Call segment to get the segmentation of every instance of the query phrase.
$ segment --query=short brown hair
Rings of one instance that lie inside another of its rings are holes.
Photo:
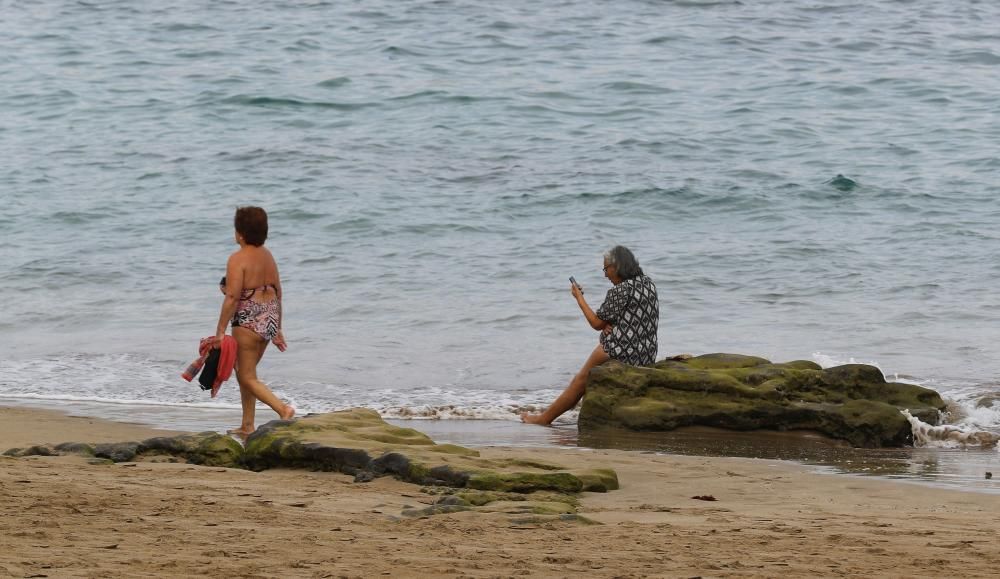
[[[234,224],[236,232],[242,236],[247,244],[258,246],[262,246],[267,239],[268,229],[268,225],[267,214],[263,208],[251,206],[237,208],[234,219]]]

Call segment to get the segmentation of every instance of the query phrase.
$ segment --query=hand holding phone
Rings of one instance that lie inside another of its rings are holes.
[[[569,280],[574,288],[581,294],[583,294],[583,288],[578,284],[573,276],[569,276]]]

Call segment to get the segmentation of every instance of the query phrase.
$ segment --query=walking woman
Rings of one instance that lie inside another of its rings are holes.
[[[582,288],[571,283],[571,292],[591,327],[601,332],[599,342],[582,367],[559,397],[541,414],[521,414],[522,422],[548,425],[559,416],[576,406],[584,394],[590,370],[611,359],[627,364],[639,366],[653,364],[658,350],[657,335],[659,316],[659,305],[656,287],[650,278],[644,274],[638,262],[630,250],[622,246],[617,246],[604,254],[604,275],[613,285],[596,314],[584,299]]]
[[[239,207],[234,215],[235,239],[241,248],[229,256],[223,286],[225,295],[216,332],[216,343],[221,344],[228,325],[232,321],[232,335],[238,345],[236,371],[241,394],[242,420],[240,427],[229,432],[245,438],[255,430],[255,402],[260,400],[274,410],[282,420],[294,417],[295,409],[279,400],[267,386],[257,378],[256,368],[269,343],[273,342],[280,351],[287,349],[282,331],[281,286],[277,265],[270,251],[264,247],[268,232],[267,214],[261,207]]]

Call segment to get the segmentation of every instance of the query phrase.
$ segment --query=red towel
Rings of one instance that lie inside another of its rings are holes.
[[[225,335],[221,343],[221,349],[217,374],[212,386],[211,397],[214,398],[222,384],[230,378],[236,362],[238,345],[233,337]],[[192,362],[182,374],[183,378],[188,381],[192,381],[202,368],[210,351],[216,343],[214,335],[200,339],[199,348],[199,358]]]
[[[211,391],[211,398],[216,397],[218,391],[222,384],[229,379],[235,366],[237,358],[238,345],[236,341],[232,336],[226,335],[223,339],[221,345],[221,352],[219,362],[218,372]]]
[[[201,339],[199,346],[199,357],[191,363],[181,375],[186,381],[191,382],[198,374],[204,365],[210,349],[210,345],[214,340],[214,336]]]

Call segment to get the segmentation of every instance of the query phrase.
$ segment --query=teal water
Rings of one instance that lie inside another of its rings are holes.
[[[141,404],[208,417],[239,402],[229,385],[215,402],[175,376],[194,355],[198,337],[213,333],[220,299],[215,285],[232,246],[231,215],[236,205],[261,204],[271,213],[271,246],[285,279],[287,353],[268,353],[260,375],[306,412],[366,404],[398,417],[515,419],[517,410],[546,403],[565,385],[596,341],[569,295],[567,276],[577,277],[595,307],[607,287],[600,270],[602,252],[617,242],[631,247],[660,288],[662,353],[728,351],[833,364],[854,359],[938,389],[957,404],[953,422],[1000,432],[1000,366],[998,228],[1000,5],[984,2],[777,0],[755,2],[639,1],[585,4],[570,2],[175,2],[167,4],[44,1],[5,3],[0,21],[0,216],[0,272],[6,309],[0,321],[0,397],[104,405],[109,416],[126,418]]]

